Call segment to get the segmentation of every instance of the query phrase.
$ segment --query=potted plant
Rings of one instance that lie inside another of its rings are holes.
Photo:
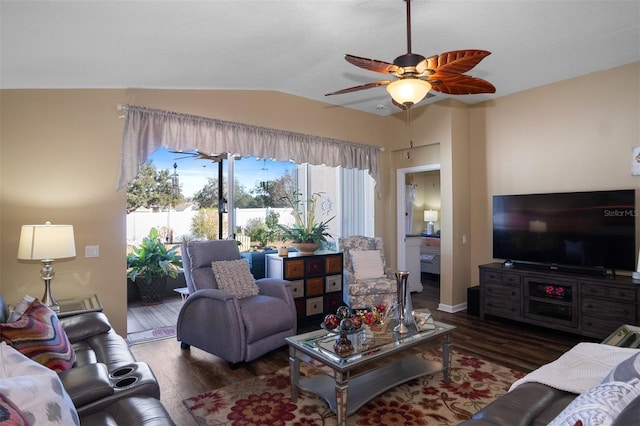
[[[132,252],[127,255],[127,277],[134,282],[138,282],[138,287],[144,304],[161,303],[163,298],[166,285],[167,277],[177,278],[177,271],[183,266],[181,257],[177,252],[178,246],[176,245],[169,249],[162,243],[157,229],[152,227],[148,236],[144,237],[141,245],[132,247]]]
[[[295,192],[290,196],[286,196],[282,198],[292,207],[292,214],[295,220],[293,226],[288,226],[280,225],[284,234],[284,239],[291,241],[291,245],[299,251],[301,255],[310,255],[331,237],[328,231],[328,224],[333,218],[323,221],[317,222],[315,218],[315,205],[322,194],[313,192],[312,196],[303,201],[301,198],[302,194],[299,192]]]

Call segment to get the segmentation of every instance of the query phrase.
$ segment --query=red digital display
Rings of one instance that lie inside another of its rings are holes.
[[[545,292],[548,296],[557,297],[563,297],[565,291],[564,287],[560,286],[547,285],[546,287],[545,285]]]

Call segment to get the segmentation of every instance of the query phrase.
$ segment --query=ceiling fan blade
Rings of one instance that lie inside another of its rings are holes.
[[[428,80],[432,85],[432,90],[447,94],[456,95],[460,95],[486,93],[495,93],[495,87],[490,83],[482,79],[464,75],[455,75],[451,76],[442,76],[435,78],[436,76]]]
[[[219,162],[227,158],[225,154],[211,155],[200,153],[197,158],[203,160],[208,160],[214,162]]]
[[[389,80],[384,80],[365,84],[344,89],[334,92],[326,94],[324,95],[327,96],[335,95],[353,92],[387,85],[392,82]]]
[[[197,150],[189,151],[182,151],[170,150],[169,152],[176,154],[181,154],[184,156],[175,158],[173,159],[178,160],[187,158],[209,160],[214,162],[218,162],[227,158],[227,153],[217,154],[207,154],[203,152]]]
[[[460,50],[456,51],[452,51],[430,57],[426,59],[427,63],[427,69],[434,71],[434,78],[442,76],[449,76],[463,74],[476,66],[482,59],[491,54],[491,52],[483,50]]]
[[[350,63],[361,68],[368,70],[385,74],[390,74],[394,72],[399,68],[398,66],[388,62],[371,59],[347,54],[344,58]]]

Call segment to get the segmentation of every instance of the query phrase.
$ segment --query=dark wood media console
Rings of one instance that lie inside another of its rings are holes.
[[[516,266],[508,268],[498,262],[479,266],[480,274],[480,318],[490,315],[505,318],[596,338],[605,338],[623,324],[637,325],[640,318],[640,286],[627,276],[595,276],[549,270],[532,269]]]

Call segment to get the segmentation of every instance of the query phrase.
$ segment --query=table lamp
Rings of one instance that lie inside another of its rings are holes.
[[[427,222],[426,234],[429,235],[434,235],[434,226],[433,222],[438,220],[438,214],[436,210],[425,210],[424,213],[424,221]]]
[[[39,260],[44,264],[40,274],[45,284],[45,292],[41,302],[55,311],[59,311],[59,306],[51,291],[50,285],[55,272],[52,264],[55,259],[67,258],[76,256],[73,227],[72,225],[52,225],[48,220],[45,224],[37,225],[23,225],[21,231],[18,250],[18,259],[25,260]]]

